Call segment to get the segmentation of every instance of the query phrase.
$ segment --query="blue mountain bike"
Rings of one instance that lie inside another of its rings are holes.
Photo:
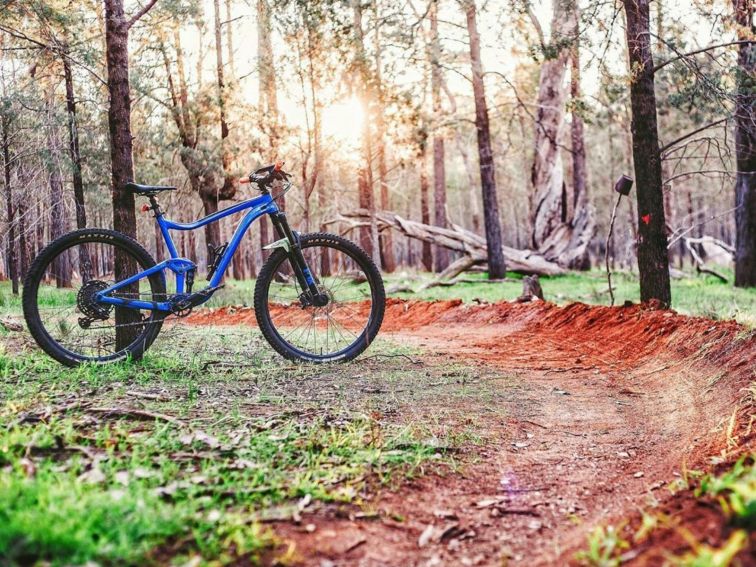
[[[260,331],[275,350],[290,360],[312,362],[350,361],[364,351],[377,335],[384,315],[385,293],[381,275],[369,256],[355,244],[334,234],[318,233],[301,235],[290,228],[285,213],[279,210],[275,200],[292,186],[280,163],[261,168],[239,182],[256,184],[262,194],[191,223],[177,223],[166,218],[157,201],[157,194],[176,188],[128,183],[127,189],[150,201],[144,210],[153,212],[170,258],[158,263],[136,240],[113,230],[90,228],[70,232],[48,245],[33,262],[25,279],[23,293],[24,316],[31,334],[42,349],[59,362],[72,367],[86,362],[105,363],[130,358],[139,359],[155,340],[167,317],[185,317],[196,307],[208,301],[223,285],[224,274],[252,222],[268,214],[279,239],[265,247],[272,251],[258,275],[254,292],[254,308]],[[180,256],[170,232],[194,230],[246,210],[229,243],[209,250],[206,288],[194,291],[199,266]],[[281,189],[278,195],[271,194],[274,183]]]

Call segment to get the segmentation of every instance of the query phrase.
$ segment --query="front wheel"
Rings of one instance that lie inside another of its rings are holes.
[[[288,359],[296,361],[315,362],[349,361],[355,358],[369,346],[379,331],[385,310],[385,291],[380,273],[368,255],[355,244],[341,237],[325,233],[306,234],[300,237],[302,253],[320,292],[329,299],[324,306],[316,306],[302,299],[304,291],[293,274],[288,253],[279,247],[270,257],[261,270],[255,289],[254,304],[258,324],[266,339],[276,351]]]

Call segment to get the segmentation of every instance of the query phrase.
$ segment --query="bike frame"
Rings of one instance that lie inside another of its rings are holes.
[[[173,303],[169,301],[156,302],[113,297],[109,294],[157,273],[169,270],[176,276],[176,294],[185,294],[186,274],[196,268],[195,264],[188,259],[180,257],[170,233],[171,230],[186,231],[195,230],[234,214],[248,210],[237,227],[231,240],[221,258],[208,286],[203,291],[211,291],[200,303],[209,300],[214,290],[219,287],[227,268],[247,231],[255,220],[266,214],[272,217],[274,225],[282,237],[288,237],[292,234],[271,194],[266,192],[260,196],[240,203],[217,212],[191,223],[178,223],[165,218],[154,200],[153,208],[157,222],[170,257],[150,268],[115,284],[99,292],[97,296],[99,302],[127,308],[172,312]],[[304,271],[307,288],[313,284],[309,270],[305,265]]]

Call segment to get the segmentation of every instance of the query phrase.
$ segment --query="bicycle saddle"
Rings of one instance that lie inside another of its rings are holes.
[[[126,189],[131,191],[136,194],[144,196],[151,196],[163,191],[176,190],[176,187],[172,186],[158,186],[138,184],[133,182],[128,182],[125,186]]]

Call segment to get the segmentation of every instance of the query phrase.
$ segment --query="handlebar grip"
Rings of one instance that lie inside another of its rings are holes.
[[[240,184],[247,184],[251,183],[249,177],[243,177],[238,180]]]

